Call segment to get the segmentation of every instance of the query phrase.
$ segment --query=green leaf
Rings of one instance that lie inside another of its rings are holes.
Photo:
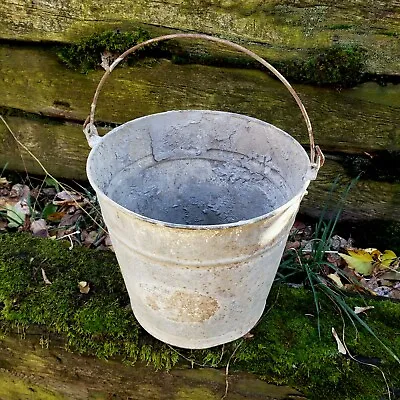
[[[374,266],[374,261],[372,255],[368,252],[364,250],[348,250],[349,255],[339,253],[340,256],[347,262],[348,266],[356,271],[361,274],[366,276],[371,274],[373,270]]]
[[[8,227],[11,228],[17,228],[23,225],[25,220],[25,214],[19,210],[15,207],[11,206],[6,206],[6,212],[8,223]]]
[[[394,263],[397,259],[397,257],[396,255],[393,251],[389,250],[385,250],[383,254],[381,255],[380,260],[380,269],[382,269],[389,268],[393,262]]]
[[[48,175],[45,179],[45,181],[46,185],[50,187],[54,187],[58,193],[59,192],[61,191],[58,181],[54,179],[49,176]]]
[[[44,219],[46,219],[50,216],[48,215],[54,214],[57,210],[58,207],[55,205],[51,203],[47,203],[42,212],[42,218]]]

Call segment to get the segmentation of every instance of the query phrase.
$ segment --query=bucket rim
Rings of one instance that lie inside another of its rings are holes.
[[[102,137],[100,141],[92,148],[88,156],[86,164],[86,171],[89,182],[95,191],[97,196],[102,197],[122,212],[145,222],[164,227],[189,230],[219,230],[239,227],[256,223],[279,214],[292,206],[296,203],[300,203],[302,198],[306,193],[311,179],[306,179],[303,185],[293,197],[285,203],[269,212],[256,217],[225,224],[205,225],[181,224],[168,222],[151,218],[128,209],[122,206],[105,194],[94,181],[89,170],[90,161],[93,158],[97,148],[105,141],[117,134],[119,129],[123,126],[132,122],[153,117],[155,116],[173,113],[192,112],[206,112],[214,114],[228,114],[254,121],[263,124],[272,126],[286,136],[291,139],[308,160],[310,169],[312,165],[307,153],[301,144],[292,136],[288,133],[272,124],[262,120],[242,114],[230,112],[214,110],[193,109],[187,110],[171,110],[163,112],[146,115],[126,122],[113,129]]]

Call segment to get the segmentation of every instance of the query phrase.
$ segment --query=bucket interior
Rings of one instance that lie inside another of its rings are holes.
[[[102,142],[92,150],[88,162],[88,175],[92,185],[118,204],[133,212],[162,222],[185,225],[219,225],[248,220],[268,213],[281,206],[306,189],[308,183],[309,159],[303,148],[289,135],[272,125],[256,119],[237,114],[213,111],[192,110],[188,111],[174,111],[152,115],[131,121],[115,129],[103,138]]]

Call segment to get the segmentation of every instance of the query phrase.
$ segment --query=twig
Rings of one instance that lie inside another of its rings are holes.
[[[8,162],[6,162],[2,169],[1,174],[0,172],[0,177],[2,177],[8,166]]]
[[[330,250],[321,250],[318,252],[326,254],[339,254],[339,252],[338,251]],[[316,250],[310,249],[306,249],[304,248],[300,250],[304,253],[312,253]],[[296,251],[297,253],[297,249],[293,248],[289,248],[285,251]],[[313,240],[320,240],[318,239],[314,239],[309,241],[310,244]]]
[[[328,254],[339,254],[339,252],[337,251],[331,250],[327,250],[323,251],[324,250],[320,251],[321,253]],[[302,252],[305,253],[311,253],[315,250],[302,249]],[[287,250],[291,250],[293,249],[289,249]]]
[[[55,239],[57,240],[60,240],[65,238],[73,236],[73,235],[81,233],[78,229],[77,231],[75,231],[71,233],[64,235],[59,238]]]
[[[234,350],[231,355],[227,363],[225,370],[225,392],[221,400],[223,400],[227,397],[229,388],[229,371],[230,363],[235,354],[239,348],[243,343],[243,341],[241,341]]]
[[[167,345],[167,346],[181,357],[187,361],[191,363],[191,367],[193,370],[194,365],[201,367],[213,367],[210,365],[208,365],[204,363],[203,364],[199,363],[192,359],[185,356],[174,348],[174,347],[168,344]]]
[[[73,242],[71,236],[76,235],[74,234],[79,234],[80,232],[81,231],[77,230],[76,231],[69,234],[64,235],[59,238],[55,239],[58,240],[60,240],[66,238],[68,238],[70,242],[70,245],[69,250],[72,250],[73,248]]]
[[[26,165],[25,160],[23,156],[22,152],[19,152],[19,154],[21,158],[24,168],[26,175],[27,180],[30,186],[33,187],[32,183],[30,179]],[[17,141],[18,145],[22,147],[18,142]],[[24,182],[23,182],[24,184],[26,183]]]
[[[8,130],[13,137],[17,144],[21,146],[39,165],[45,173],[48,176],[58,183],[61,188],[66,191],[67,191],[63,184],[60,183],[56,178],[52,176],[37,157],[18,139],[5,120],[1,114],[0,118],[5,125]],[[106,233],[108,232],[88,213],[74,198],[73,200],[76,206],[84,212],[95,224]]]
[[[41,182],[40,186],[39,187],[37,195],[35,199],[35,201],[32,207],[33,210],[37,209],[36,208],[37,202],[38,204],[38,199],[40,195],[42,189],[45,182],[45,180],[44,178]],[[30,183],[33,188],[32,182],[31,184],[31,180],[30,182]]]
[[[224,355],[225,345],[224,343],[222,346],[221,355],[217,365],[218,365],[220,364],[222,360]]]

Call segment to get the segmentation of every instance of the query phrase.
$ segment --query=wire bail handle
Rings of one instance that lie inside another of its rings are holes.
[[[310,119],[304,106],[297,93],[283,75],[270,64],[262,58],[253,52],[237,44],[230,41],[203,34],[188,34],[184,33],[178,34],[166,35],[150,39],[146,41],[139,43],[127,50],[116,59],[113,62],[106,70],[101,79],[96,89],[91,106],[90,113],[83,126],[83,131],[90,147],[94,147],[102,139],[98,134],[97,129],[94,123],[96,107],[100,92],[104,84],[108,77],[118,64],[125,59],[128,55],[149,44],[156,43],[167,40],[183,38],[202,39],[218,43],[224,44],[248,55],[263,65],[277,77],[284,85],[294,98],[301,112],[306,124],[310,143],[310,160],[313,173],[311,179],[315,179],[319,168],[324,164],[325,158],[319,146],[315,145],[313,130]]]

